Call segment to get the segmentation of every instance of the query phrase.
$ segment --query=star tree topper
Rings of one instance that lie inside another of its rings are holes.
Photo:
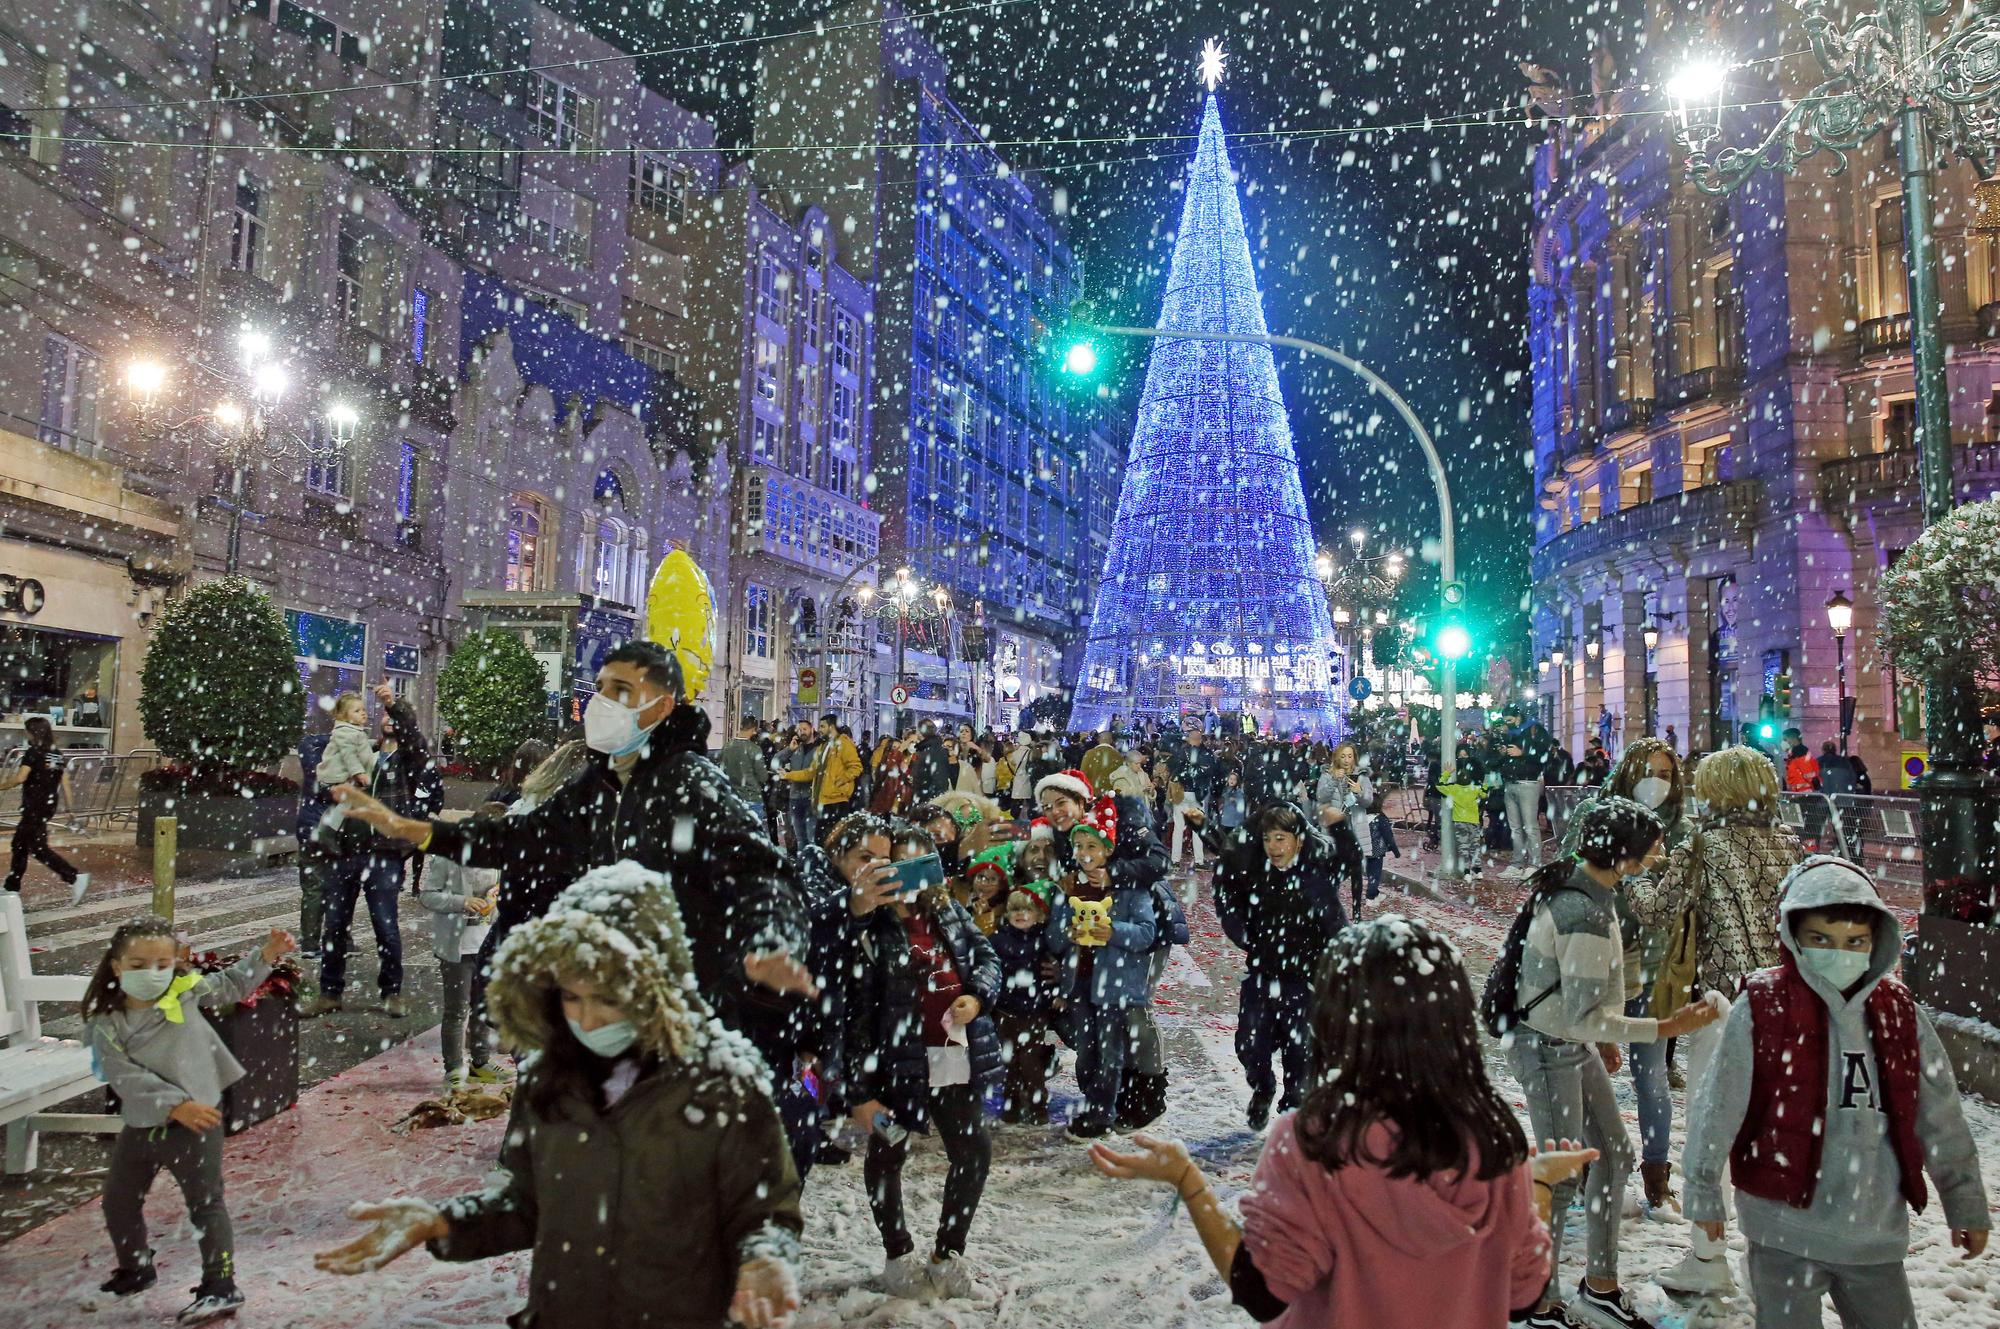
[[[1201,52],[1200,77],[1211,93],[1224,76],[1224,52],[1213,37],[1207,39]]]

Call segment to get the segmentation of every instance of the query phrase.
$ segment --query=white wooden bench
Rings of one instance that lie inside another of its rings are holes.
[[[36,1165],[39,1134],[46,1131],[82,1133],[116,1132],[120,1127],[119,1117],[105,1114],[51,1113],[44,1110],[101,1086],[86,1044],[42,1036],[38,1005],[43,1002],[80,1003],[88,984],[88,976],[37,976],[32,972],[26,929],[19,894],[0,891],[0,1045],[0,1122],[6,1126],[5,1170],[9,1175],[31,1171]]]

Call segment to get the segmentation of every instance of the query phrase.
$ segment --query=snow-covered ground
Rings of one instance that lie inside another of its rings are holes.
[[[1187,1219],[1166,1190],[1102,1179],[1089,1166],[1082,1147],[1053,1128],[1002,1127],[996,1131],[993,1172],[973,1231],[970,1254],[991,1294],[978,1300],[921,1305],[886,1298],[873,1287],[883,1259],[856,1166],[816,1169],[806,1190],[807,1307],[799,1322],[810,1329],[847,1325],[919,1326],[923,1329],[1111,1323],[1148,1329],[1251,1325],[1214,1275]],[[1186,1140],[1228,1202],[1248,1183],[1262,1143],[1242,1122],[1248,1092],[1231,1043],[1236,973],[1204,901],[1194,912],[1195,944],[1171,968],[1162,988],[1161,1022],[1172,1065],[1171,1105],[1154,1130]],[[1910,1274],[1924,1327],[2000,1329],[2000,1250],[1968,1263],[1952,1248],[1934,1205],[1914,1221]],[[1622,1239],[1624,1280],[1638,1307],[1664,1329],[1749,1329],[1753,1321],[1744,1302],[1694,1314],[1649,1281],[1648,1274],[1678,1260],[1686,1244],[1686,1225],[1641,1217],[1635,1175]],[[1392,905],[1452,934],[1474,968],[1483,971],[1504,931],[1504,917],[1465,905],[1401,897]],[[904,1183],[911,1230],[923,1250],[934,1228],[944,1168],[941,1149],[925,1140],[913,1152]],[[2000,1185],[2000,1108],[1968,1098],[1967,1113],[1987,1164],[1989,1191]],[[1518,1088],[1497,1051],[1488,1064],[1503,1093],[1526,1115]],[[1060,1117],[1077,1094],[1067,1055],[1057,1085]],[[1579,1262],[1585,1246],[1579,1212],[1566,1250]],[[1629,1076],[1617,1080],[1636,1144]],[[1581,1264],[1566,1261],[1561,1285],[1574,1288]],[[1825,1322],[1839,1324],[1829,1304]]]

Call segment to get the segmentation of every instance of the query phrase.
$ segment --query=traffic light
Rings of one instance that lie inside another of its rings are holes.
[[[1762,743],[1774,743],[1778,736],[1776,704],[1774,695],[1766,694],[1760,698],[1758,723],[1756,729],[1758,741]]]
[[[1792,678],[1789,672],[1779,672],[1773,678],[1773,700],[1775,712],[1781,716],[1789,716],[1792,712]]]
[[[1463,659],[1470,654],[1473,646],[1471,634],[1462,621],[1454,617],[1442,621],[1433,633],[1432,642],[1436,652],[1441,658],[1455,662]]]
[[[1074,377],[1087,379],[1095,375],[1099,366],[1099,355],[1095,342],[1085,336],[1078,336],[1068,341],[1064,348],[1062,364],[1064,372]]]

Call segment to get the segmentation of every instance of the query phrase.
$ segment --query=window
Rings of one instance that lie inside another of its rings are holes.
[[[345,503],[349,496],[349,473],[348,456],[345,448],[335,448],[322,454],[308,456],[303,481],[308,496]]]
[[[1891,317],[1909,312],[1905,242],[1905,210],[1903,198],[1899,195],[1881,200],[1875,206],[1874,223],[1877,317]]]
[[[550,293],[526,288],[522,293],[525,302],[567,319],[580,329],[585,327],[587,319],[587,310],[581,303]]]
[[[349,324],[364,324],[362,293],[362,238],[343,221],[337,240],[336,306],[341,322]]]
[[[453,117],[444,116],[439,119],[438,140],[441,150],[442,176],[447,192],[487,214],[500,215],[511,211],[521,187],[521,157],[518,144]]]
[[[261,195],[258,187],[239,179],[233,216],[230,267],[254,276],[258,272],[264,239],[264,222],[261,216]]]
[[[1689,489],[1721,483],[1721,463],[1723,451],[1729,440],[1724,436],[1687,445],[1683,475],[1683,489]]]
[[[92,449],[96,444],[97,410],[101,377],[101,362],[96,354],[65,337],[48,334],[44,342],[42,409],[39,436],[43,441],[71,451]]]
[[[1584,524],[1594,523],[1601,516],[1602,498],[1600,486],[1592,485],[1583,489],[1579,497],[1579,519]]]
[[[329,52],[337,54],[342,63],[365,67],[369,40],[353,32],[344,30],[330,20],[293,0],[276,0],[276,25],[279,30],[297,35]],[[252,6],[255,13],[264,14],[268,11],[262,3]]]
[[[1714,318],[1715,365],[1728,370],[1742,365],[1742,310],[1734,276],[1734,267],[1733,263],[1716,266],[1710,277],[1710,296]]]
[[[506,563],[504,575],[504,589],[512,591],[530,591],[544,589],[549,562],[544,553],[544,540],[553,540],[554,534],[546,503],[537,496],[529,494],[516,494],[510,506],[506,544]]]
[[[594,208],[592,201],[553,182],[531,174],[524,178],[521,200],[521,224],[536,243],[574,266],[589,266]]]
[[[1621,476],[1620,510],[1651,502],[1654,496],[1654,478],[1652,465],[1649,463],[1625,468]]]
[[[787,300],[790,284],[790,274],[786,272],[777,258],[768,254],[760,256],[756,308],[759,316],[783,327],[787,316]]]
[[[771,629],[772,623],[772,598],[769,588],[750,582],[745,590],[745,656],[759,659],[770,659],[772,655]]]
[[[428,331],[428,318],[430,294],[424,287],[413,287],[411,295],[411,351],[413,359],[420,364],[424,361]]]
[[[1877,443],[1877,451],[1909,451],[1915,448],[1917,416],[1915,398],[1901,398],[1885,402],[1885,413],[1880,419],[1880,436]]]
[[[679,353],[635,338],[627,338],[624,343],[624,350],[627,355],[652,369],[658,373],[678,378]]]
[[[631,544],[629,527],[615,517],[604,515],[599,518],[597,525],[592,583],[587,589],[600,596],[623,602],[627,600]]]
[[[837,310],[834,316],[833,361],[836,368],[857,376],[859,372],[860,334],[859,321],[851,314],[843,310]]]
[[[782,344],[760,332],[754,339],[753,356],[753,385],[756,398],[782,407],[784,397],[783,388],[783,371],[784,349]]]
[[[751,419],[750,452],[752,459],[765,462],[776,462],[781,446],[781,425],[753,412]]]
[[[684,220],[693,172],[664,156],[641,152],[633,154],[631,169],[631,202],[672,222]]]
[[[530,75],[523,93],[523,108],[543,138],[561,148],[594,147],[596,121],[595,103],[568,86],[542,75]]]
[[[416,444],[409,440],[402,440],[399,445],[396,502],[396,514],[399,521],[405,523],[415,521],[418,465],[418,452]]]

